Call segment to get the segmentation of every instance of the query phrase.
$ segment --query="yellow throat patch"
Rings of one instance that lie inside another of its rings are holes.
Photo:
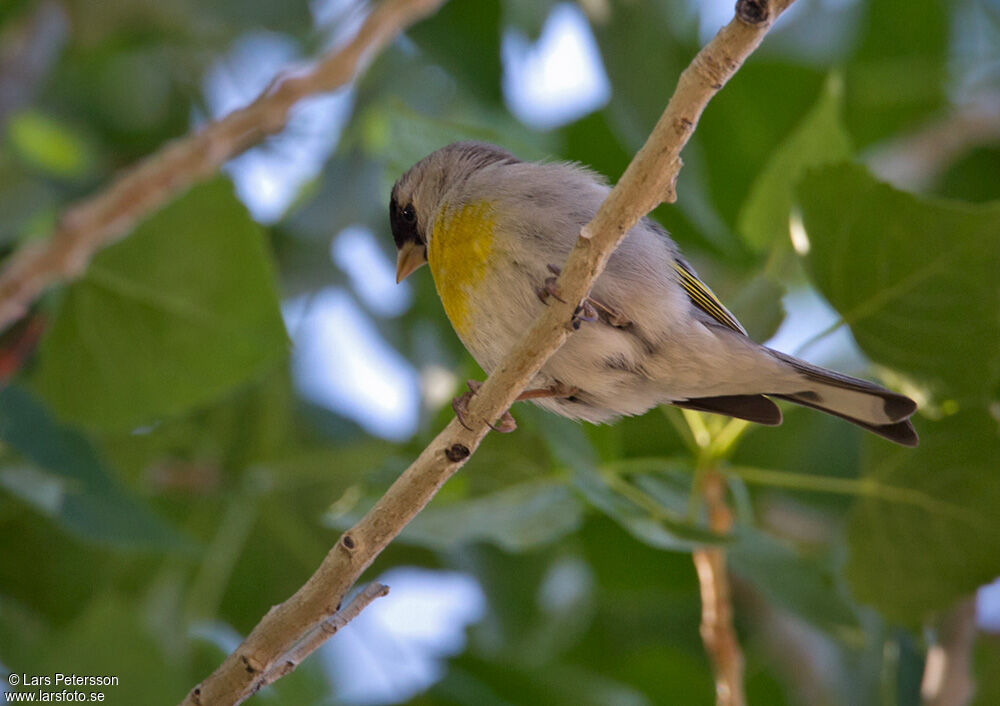
[[[488,273],[488,263],[493,249],[495,214],[492,203],[487,201],[479,201],[466,204],[459,208],[453,208],[448,204],[444,204],[435,222],[428,247],[428,261],[436,287],[446,313],[459,336],[467,337],[472,329],[473,313],[470,309],[471,300]]]

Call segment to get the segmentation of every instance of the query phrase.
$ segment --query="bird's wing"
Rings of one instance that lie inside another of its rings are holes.
[[[679,257],[675,257],[672,263],[682,286],[692,303],[718,323],[742,335],[748,335],[743,327],[714,294],[697,276],[689,265]]]

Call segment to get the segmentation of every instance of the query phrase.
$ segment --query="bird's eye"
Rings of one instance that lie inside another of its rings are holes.
[[[416,214],[414,208],[412,204],[408,204],[402,209],[401,214],[403,220],[407,222],[413,224],[416,220]]]

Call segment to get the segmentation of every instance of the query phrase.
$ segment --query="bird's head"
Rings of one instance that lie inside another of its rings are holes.
[[[477,171],[494,164],[512,164],[520,161],[503,149],[487,143],[467,141],[450,144],[432,153],[418,162],[399,178],[393,187],[389,207],[390,224],[397,251],[397,283],[427,262],[427,249],[435,217],[450,192],[464,184]]]

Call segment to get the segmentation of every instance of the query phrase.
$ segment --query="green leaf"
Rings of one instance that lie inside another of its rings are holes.
[[[995,178],[1000,172],[1000,145],[991,147],[980,147],[972,150],[950,166],[946,172],[942,174],[934,192],[945,197],[977,202],[984,202],[1000,199],[1000,179]]]
[[[433,502],[412,521],[403,532],[401,539],[434,549],[447,550],[475,541],[487,541],[511,552],[522,552],[551,542],[575,531],[582,524],[583,506],[567,485],[559,479],[542,479],[518,484],[490,494],[456,502],[444,503]]]
[[[152,706],[174,704],[184,697],[186,674],[177,660],[166,659],[159,637],[149,624],[156,616],[146,615],[139,604],[119,596],[104,594],[84,609],[78,618],[61,630],[57,639],[46,645],[26,664],[10,665],[14,669],[33,674],[56,674],[105,675],[118,677],[118,685],[68,688],[88,694],[101,693],[108,704],[145,704]],[[49,697],[60,694],[65,687],[54,683],[40,689]]]
[[[368,110],[361,119],[366,151],[384,158],[389,177],[384,190],[386,203],[392,182],[417,161],[437,149],[453,142],[468,139],[495,143],[511,151],[520,159],[529,160],[543,159],[555,150],[553,136],[528,130],[509,115],[498,111],[484,110],[466,103],[455,103],[447,112],[431,115],[409,106],[394,96]]]
[[[132,235],[96,256],[82,279],[67,288],[54,315],[52,325],[41,346],[39,366],[32,379],[36,388],[59,415],[93,428],[122,429],[180,413],[219,398],[235,387],[263,374],[287,354],[287,343],[272,272],[261,232],[235,197],[228,181],[219,179],[195,188],[139,226]]]
[[[766,251],[779,243],[788,243],[788,225],[793,197],[793,189],[807,168],[844,160],[850,157],[852,152],[850,140],[841,123],[842,79],[835,74],[828,78],[817,101],[795,129],[772,154],[766,165],[754,182],[738,217],[738,228],[745,241],[756,249]]]
[[[53,420],[44,407],[25,390],[15,385],[0,390],[0,440],[14,448],[47,473],[28,468],[12,467],[0,469],[0,485],[51,517],[63,527],[83,538],[112,546],[161,549],[180,546],[184,543],[176,531],[150,512],[141,502],[123,490],[100,459],[90,442],[78,432]]]
[[[812,624],[819,626],[834,634],[842,634],[842,630],[858,630],[858,615],[848,599],[836,564],[825,556],[796,548],[759,531],[743,532],[728,554],[728,560],[734,572],[753,583],[773,604],[794,612]]]
[[[518,29],[525,33],[531,41],[537,41],[552,10],[557,4],[557,0],[503,0],[503,18],[505,26]]]
[[[569,470],[592,469],[597,465],[598,459],[593,447],[586,435],[581,423],[553,414],[531,404],[520,411],[519,415],[544,442],[555,462]]]
[[[857,600],[872,604],[892,620],[914,624],[1000,575],[1000,515],[1000,474],[996,465],[1000,455],[1000,437],[995,420],[984,410],[969,409],[935,423],[920,425],[921,443],[917,449],[905,449],[876,441],[869,442],[865,476],[890,486],[908,489],[915,502],[887,501],[873,498],[861,500],[851,512],[848,529],[850,553],[846,573]]]
[[[972,706],[989,706],[1000,702],[1000,644],[995,633],[990,633],[983,631],[977,641],[974,654],[976,681],[976,692],[971,702]]]
[[[432,687],[429,693],[435,704],[481,704],[485,706],[507,706],[513,704],[545,704],[549,706],[598,706],[606,704],[625,706],[646,706],[649,702],[638,690],[617,680],[580,667],[550,662],[539,664],[533,660],[521,659],[499,659],[491,654],[486,660],[468,654],[453,660],[452,668],[441,682]]]
[[[810,249],[807,264],[816,285],[849,326],[860,347],[873,361],[942,387],[942,393],[981,398],[989,395],[1000,374],[1000,203],[977,206],[916,197],[876,181],[860,166],[841,165],[824,168],[805,177],[798,192]]]
[[[439,63],[478,98],[488,103],[497,104],[501,102],[500,21],[501,11],[499,0],[480,0],[474,3],[460,2],[446,4],[431,17],[419,23],[409,30],[408,34],[431,59]]]
[[[846,121],[850,133],[859,145],[866,145],[907,127],[915,125],[944,106],[946,102],[945,87],[948,77],[947,69],[949,29],[948,4],[941,0],[928,0],[907,4],[905,16],[900,14],[900,5],[894,0],[870,0],[866,5],[867,14],[859,47],[846,69]]]
[[[623,460],[600,469],[578,468],[573,477],[574,485],[590,503],[613,519],[640,541],[656,548],[678,551],[689,551],[699,545],[720,543],[725,538],[711,531],[700,521],[686,516],[690,496],[693,473],[672,459],[641,458]]]
[[[8,139],[21,158],[38,169],[59,177],[78,178],[87,174],[93,163],[93,156],[88,146],[82,137],[65,125],[50,117],[34,111],[24,111],[11,116],[8,123]]]
[[[607,108],[610,123],[619,137],[619,142],[629,150],[637,150],[643,143],[662,111],[679,75],[695,49],[693,16],[689,9],[676,2],[663,3],[658,5],[617,1],[613,3],[606,21],[592,24],[608,76],[613,87],[614,96]],[[684,42],[677,40],[682,33],[686,37]],[[638,72],[636,66],[646,67]]]
[[[755,58],[747,62],[708,105],[691,140],[700,148],[704,161],[700,168],[709,187],[712,204],[726,223],[735,227],[741,206],[748,197],[755,180],[769,162],[774,151],[779,148],[815,105],[824,85],[824,75],[812,67]],[[694,162],[695,153],[684,160]],[[680,189],[682,202],[686,192]],[[687,165],[681,175],[688,171]]]

